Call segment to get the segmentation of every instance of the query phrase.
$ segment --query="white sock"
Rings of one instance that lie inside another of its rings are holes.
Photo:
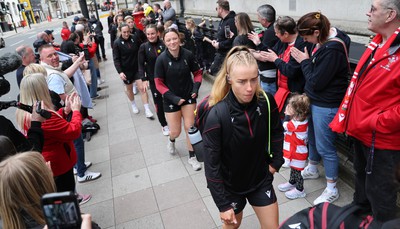
[[[309,171],[313,173],[317,173],[318,171],[318,164],[313,164],[309,163],[308,166]]]
[[[136,104],[134,99],[133,101],[131,101],[132,106],[135,107],[136,107]]]
[[[148,104],[144,104],[144,106],[145,110],[149,110],[149,104],[147,103]]]
[[[327,183],[327,189],[331,192],[337,192],[336,184],[337,182],[336,181],[332,183],[328,182]]]

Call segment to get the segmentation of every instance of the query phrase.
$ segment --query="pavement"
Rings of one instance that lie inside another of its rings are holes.
[[[112,51],[109,44],[109,36],[105,33],[107,47],[106,51],[108,60],[100,63],[101,76],[105,81],[100,92],[101,99],[97,99],[95,108],[89,111],[90,115],[97,119],[101,129],[90,141],[85,143],[86,161],[90,161],[94,164],[89,170],[102,173],[101,177],[97,180],[84,183],[77,183],[77,192],[85,194],[92,194],[92,199],[81,207],[82,212],[92,214],[92,218],[103,228],[149,228],[153,229],[162,228],[181,229],[179,228],[206,229],[221,228],[221,222],[218,211],[207,187],[203,169],[195,173],[187,162],[188,156],[184,134],[182,132],[176,143],[178,154],[174,155],[169,154],[166,147],[168,138],[162,134],[160,123],[156,120],[150,120],[146,118],[140,96],[136,96],[136,101],[140,110],[140,114],[133,114],[129,101],[124,92],[124,87],[113,65],[112,56]],[[298,211],[311,206],[313,201],[322,193],[326,185],[322,166],[320,170],[321,178],[314,180],[306,180],[304,185],[307,195],[305,199],[289,200],[276,188],[278,184],[286,182],[289,178],[290,169],[283,169],[274,175],[274,185],[278,200],[279,208],[279,223]],[[341,197],[334,203],[341,206],[351,203],[354,190],[339,178],[338,187]],[[251,207],[247,205],[245,209],[241,228],[260,228],[257,218]],[[212,81],[204,80],[199,93],[199,99],[210,93]],[[102,17],[102,22],[105,27],[104,31],[108,31],[106,19]],[[19,29],[19,35],[30,29]],[[15,32],[6,32],[5,36],[12,36]],[[32,26],[45,27],[45,23]],[[68,23],[72,23],[72,17],[68,17]],[[154,114],[154,106],[151,100],[151,108]],[[62,19],[57,22],[61,26]]]

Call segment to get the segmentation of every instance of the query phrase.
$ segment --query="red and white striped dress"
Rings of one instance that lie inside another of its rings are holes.
[[[304,121],[300,121],[292,120],[284,122],[283,125],[285,131],[284,136],[284,141],[283,148],[284,158],[289,159],[290,161],[290,167],[297,170],[303,170],[305,166],[308,155],[308,150],[307,146],[308,134],[307,135],[308,127],[308,121],[306,118]]]

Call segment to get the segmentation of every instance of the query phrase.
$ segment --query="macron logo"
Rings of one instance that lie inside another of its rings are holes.
[[[231,121],[233,124],[234,121],[234,117],[231,117]]]
[[[269,190],[264,193],[267,195],[270,199],[271,197],[271,191]]]
[[[301,223],[298,223],[289,225],[288,224],[289,228],[296,229],[301,229]]]

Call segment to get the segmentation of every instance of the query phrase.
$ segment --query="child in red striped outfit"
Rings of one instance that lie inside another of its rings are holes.
[[[308,137],[307,130],[308,132],[308,122],[307,118],[310,111],[310,99],[304,94],[295,94],[290,98],[285,110],[285,115],[290,118],[282,123],[285,131],[284,136],[284,141],[283,150],[285,162],[287,162],[291,169],[289,182],[278,185],[278,189],[283,192],[285,192],[285,196],[290,199],[302,198],[306,196],[303,185],[303,179],[301,173],[305,166],[308,155],[307,143]]]

